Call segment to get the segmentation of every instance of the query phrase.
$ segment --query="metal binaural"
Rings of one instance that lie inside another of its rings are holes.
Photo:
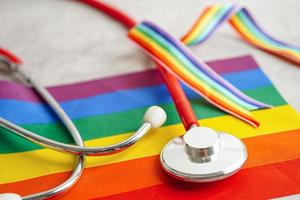
[[[125,140],[115,144],[101,147],[86,147],[69,144],[67,144],[52,140],[36,134],[23,128],[12,123],[0,117],[0,126],[12,131],[15,134],[28,140],[40,145],[57,151],[74,155],[87,155],[92,156],[109,155],[124,150],[138,141],[147,133],[151,130],[151,124],[147,122],[143,123],[140,127],[132,136]]]
[[[78,155],[76,163],[70,176],[62,183],[50,189],[33,194],[21,197],[20,195],[11,193],[0,194],[0,199],[16,199],[14,200],[21,199],[25,200],[42,199],[46,199],[58,197],[65,193],[69,189],[78,181],[84,169],[85,163],[85,155]],[[59,106],[59,105],[46,89],[39,84],[35,82],[32,86],[48,104],[58,116],[69,132],[73,139],[76,145],[83,147],[84,145],[83,141],[77,129],[68,116]],[[31,83],[31,78],[22,71],[17,64],[13,63],[8,60],[4,59],[0,59],[0,62],[3,62],[9,71],[13,74],[19,75],[21,79],[27,82],[25,83]],[[18,126],[0,117],[0,126],[5,127],[5,123],[13,126],[18,127]],[[35,136],[37,134],[31,133]]]

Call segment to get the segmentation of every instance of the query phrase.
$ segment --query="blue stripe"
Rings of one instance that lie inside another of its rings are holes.
[[[132,109],[158,104],[164,104],[172,102],[165,85],[159,85],[157,86],[145,87],[127,90],[122,90],[98,95],[87,98],[66,101],[59,103],[62,107],[72,119],[77,119],[85,117],[125,111]],[[0,99],[0,116],[15,123],[20,124],[48,123],[57,121],[57,118],[47,105],[34,102],[27,102],[16,100]],[[242,91],[243,90],[254,89],[260,87],[273,85],[260,69],[252,69],[243,71],[225,74],[222,76]],[[190,99],[200,98],[199,95],[184,86],[183,88]]]

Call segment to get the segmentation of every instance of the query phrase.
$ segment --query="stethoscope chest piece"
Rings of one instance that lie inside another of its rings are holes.
[[[160,161],[163,168],[168,174],[180,180],[192,182],[209,182],[223,179],[232,175],[239,170],[244,163],[247,157],[247,151],[245,146],[241,140],[227,133],[219,133],[209,128],[203,127],[196,127],[187,131],[187,132],[184,136],[175,138],[172,140],[165,146],[160,155]]]

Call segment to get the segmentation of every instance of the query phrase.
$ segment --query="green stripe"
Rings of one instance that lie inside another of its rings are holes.
[[[112,114],[96,116],[75,120],[74,122],[81,133],[82,137],[86,140],[116,135],[133,131],[135,131],[140,124],[144,111],[148,108],[144,108],[132,110],[126,112],[112,113]],[[43,148],[39,146],[27,141],[0,127],[1,140],[0,141],[0,153],[11,153],[39,149]],[[70,138],[68,133],[61,124],[53,124],[41,124],[27,125],[21,126],[27,129],[46,137],[68,143],[72,142],[72,139]],[[248,95],[258,100],[274,106],[278,106],[287,104],[277,91],[274,86],[266,86],[268,87],[263,87],[252,90],[243,91]],[[225,113],[218,109],[210,105],[200,98],[191,100],[192,106],[196,113],[198,118],[201,119],[215,117],[225,115]],[[180,120],[173,104],[159,105],[165,109],[168,115],[168,119],[165,125],[175,124],[180,123]]]

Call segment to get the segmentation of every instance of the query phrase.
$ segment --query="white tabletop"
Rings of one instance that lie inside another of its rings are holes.
[[[75,1],[69,0],[0,0],[0,46],[7,48],[23,58],[25,63],[24,69],[31,73],[45,85],[54,85],[75,82],[124,73],[134,71],[138,71],[153,67],[152,62],[140,52],[138,48],[126,38],[126,30],[102,14]],[[201,46],[193,47],[193,51],[203,60],[211,60],[250,54],[254,57],[276,86],[287,101],[300,112],[300,66],[295,66],[250,46],[241,40],[229,25],[225,25],[205,43]],[[134,1],[124,0],[111,0],[110,3],[123,9],[139,20],[148,19],[157,23],[173,34],[179,37],[193,22],[205,6],[217,2],[210,0],[192,0],[188,1],[176,0],[138,0]],[[270,34],[293,44],[300,46],[300,1],[294,0],[287,0],[283,1],[277,0],[270,1],[266,0],[254,1],[240,1],[250,9],[257,20]]]

